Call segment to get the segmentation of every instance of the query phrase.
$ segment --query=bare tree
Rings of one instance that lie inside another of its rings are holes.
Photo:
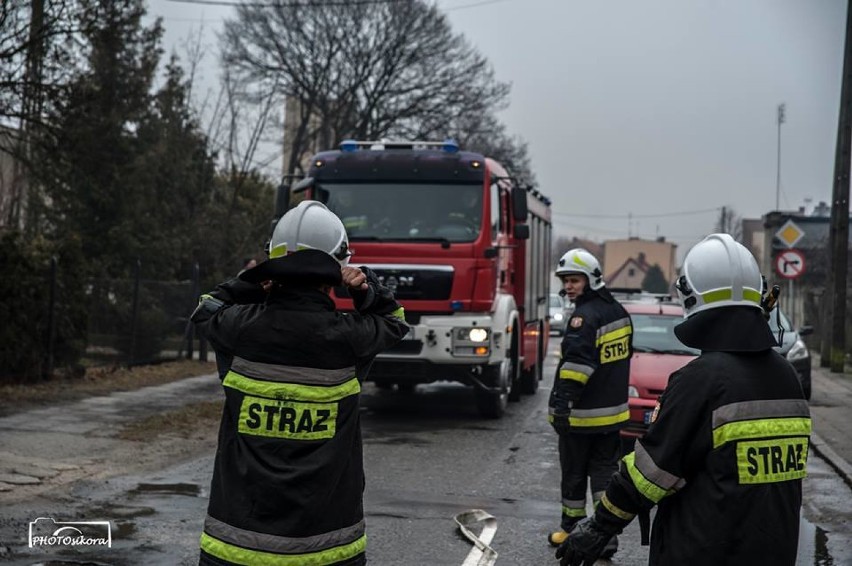
[[[406,0],[390,3],[353,3],[328,9],[315,2],[294,5],[292,1],[273,0],[270,5],[246,4],[239,7],[237,19],[226,22],[223,34],[223,64],[237,79],[265,94],[272,92],[299,101],[299,123],[286,125],[295,133],[287,174],[293,173],[309,139],[317,139],[320,147],[328,147],[343,137],[378,139],[388,137],[423,139],[443,137],[458,129],[460,116],[487,116],[505,104],[509,91],[508,84],[497,81],[489,64],[462,36],[453,33],[445,16],[422,0]]]
[[[742,238],[742,219],[731,206],[723,206],[720,211],[720,214],[715,225],[714,229],[716,232],[729,233],[735,240],[740,241]]]
[[[45,106],[50,106],[57,99],[76,67],[82,60],[79,51],[80,21],[79,14],[89,11],[89,0],[3,0],[0,4],[0,127],[4,129],[0,149],[0,160],[6,161],[3,167],[6,173],[0,181],[0,226],[17,228],[24,224],[24,215],[32,199],[29,193],[35,190],[28,172],[33,165],[31,155],[37,129],[49,127],[45,115]]]

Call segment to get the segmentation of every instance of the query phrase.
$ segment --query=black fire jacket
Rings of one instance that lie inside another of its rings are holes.
[[[628,314],[605,288],[598,291],[587,290],[577,298],[575,309],[567,324],[561,347],[561,363],[556,374],[549,404],[549,418],[552,423],[558,419],[569,419],[571,433],[602,433],[621,429],[629,419],[629,411],[627,401],[630,360],[632,353],[632,323]]]
[[[267,296],[258,285],[232,279],[204,298],[192,318],[216,350],[225,397],[207,515],[201,540],[201,564],[291,564],[363,564],[366,543],[362,499],[364,480],[359,412],[360,386],[374,357],[406,335],[403,309],[366,267],[371,292],[351,291],[358,313],[338,313],[331,298],[317,288],[277,287]]]
[[[675,329],[683,344],[703,350],[701,356],[673,374],[660,400],[657,416],[646,435],[636,443],[635,451],[624,458],[595,514],[603,522],[628,521],[637,513],[658,505],[651,536],[650,563],[656,566],[771,564],[775,566],[794,566],[796,562],[802,483],[806,470],[811,422],[808,408],[793,366],[772,348],[775,342],[759,310],[748,307],[728,307],[696,314]]]

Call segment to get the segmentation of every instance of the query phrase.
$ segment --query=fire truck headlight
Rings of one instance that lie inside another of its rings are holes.
[[[473,342],[479,343],[484,342],[488,340],[489,336],[488,330],[483,328],[470,328],[468,339]]]
[[[491,347],[490,341],[491,337],[491,330],[488,328],[476,327],[455,327],[452,332],[452,354],[458,356],[469,356],[486,357],[490,355]]]

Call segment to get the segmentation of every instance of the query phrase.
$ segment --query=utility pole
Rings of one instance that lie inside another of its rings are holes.
[[[780,182],[781,160],[781,126],[785,121],[786,104],[784,103],[778,105],[777,110],[777,126],[778,130],[777,141],[777,159],[776,182],[776,203],[775,210],[779,210],[780,204]]]
[[[845,336],[849,223],[850,159],[852,128],[852,42],[852,0],[847,1],[847,14],[840,107],[830,225],[831,279],[826,287],[832,289],[830,371],[843,373],[845,360]]]

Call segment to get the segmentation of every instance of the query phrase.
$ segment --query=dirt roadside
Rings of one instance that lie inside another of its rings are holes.
[[[134,390],[153,385],[158,385],[186,378],[215,372],[215,363],[192,360],[176,360],[164,363],[126,368],[116,366],[89,368],[82,377],[57,377],[48,381],[0,385],[0,417],[39,407],[55,406],[97,395],[107,395],[114,392]]]
[[[79,480],[104,480],[121,475],[155,472],[171,464],[187,460],[214,451],[222,403],[214,362],[176,361],[153,366],[93,371],[83,378],[74,380],[63,379],[26,386],[0,386],[0,506],[41,498],[60,499]],[[193,381],[202,384],[205,394],[188,396],[179,389],[170,395],[177,400],[161,405],[146,393]],[[85,408],[87,417],[80,418],[81,407]]]

